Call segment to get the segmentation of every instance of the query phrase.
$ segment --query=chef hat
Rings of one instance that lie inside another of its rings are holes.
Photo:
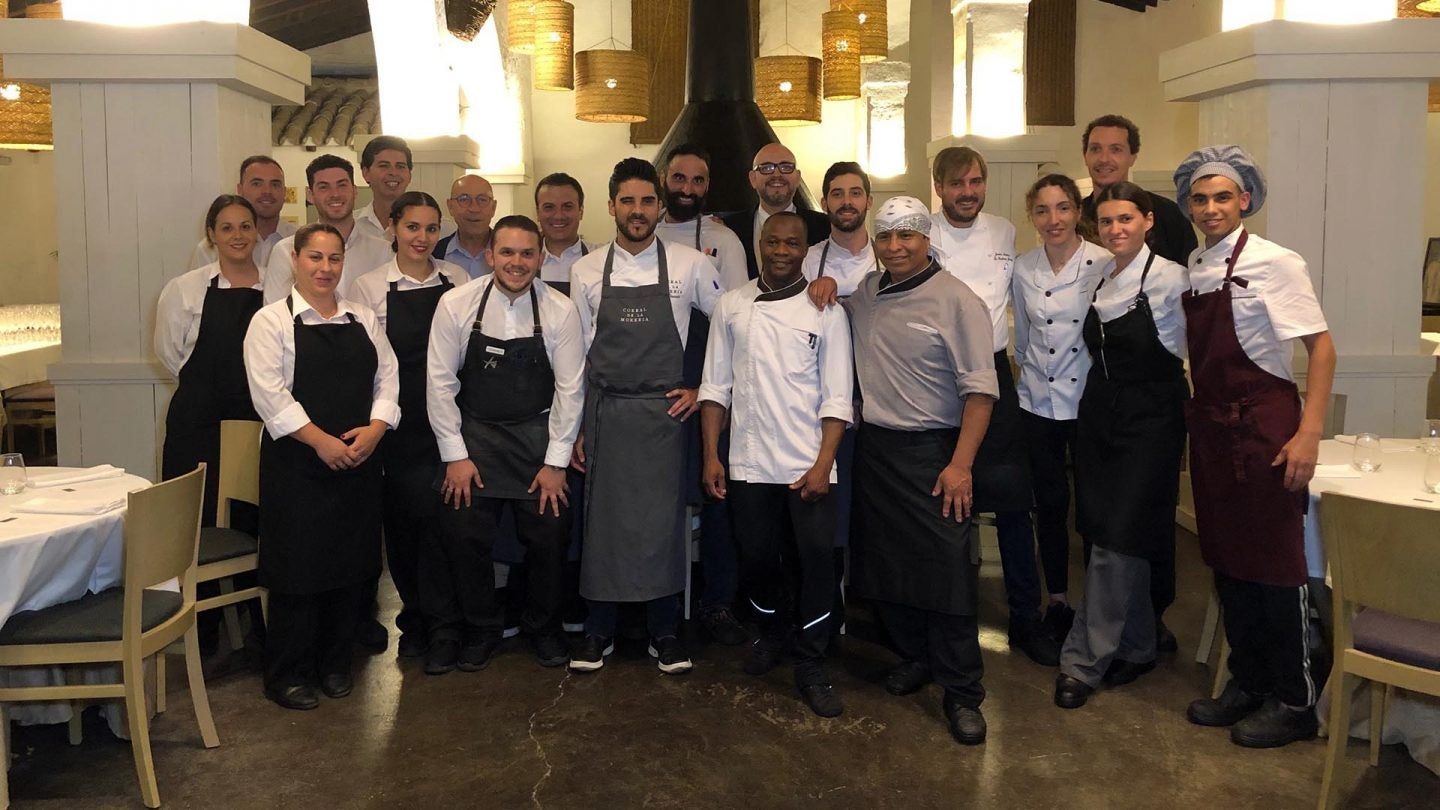
[[[908,196],[897,196],[886,200],[877,210],[874,216],[874,226],[876,235],[895,230],[909,230],[929,236],[931,228],[931,218],[929,208],[918,199]]]
[[[1183,210],[1187,210],[1187,202],[1193,181],[1209,176],[1223,176],[1233,181],[1244,191],[1250,194],[1250,205],[1241,215],[1246,218],[1259,212],[1264,203],[1266,195],[1266,181],[1258,165],[1250,155],[1237,145],[1230,144],[1205,147],[1195,151],[1180,164],[1173,176],[1177,191],[1177,202]]]

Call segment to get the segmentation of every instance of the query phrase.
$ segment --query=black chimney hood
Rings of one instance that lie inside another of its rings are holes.
[[[749,0],[691,0],[687,52],[687,101],[654,156],[657,169],[670,149],[685,142],[698,144],[710,152],[710,187],[705,206],[708,212],[731,212],[757,205],[757,195],[749,184],[748,175],[755,152],[768,143],[781,142],[754,101],[754,75]],[[797,208],[814,209],[803,183],[794,197]]]

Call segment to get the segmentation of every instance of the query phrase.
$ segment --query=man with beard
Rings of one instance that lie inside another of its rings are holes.
[[[688,245],[705,254],[715,266],[723,287],[730,290],[743,286],[749,279],[746,271],[744,247],[734,233],[712,218],[703,215],[710,180],[709,169],[710,157],[707,151],[695,144],[685,143],[671,149],[661,174],[665,189],[665,213],[662,222],[657,226],[656,235],[666,241]]]
[[[758,194],[758,205],[725,216],[722,221],[739,239],[745,251],[748,277],[753,279],[758,277],[757,255],[764,221],[772,214],[783,210],[799,213],[806,223],[807,244],[814,245],[825,239],[829,232],[830,224],[825,214],[813,211],[796,211],[794,196],[801,182],[801,175],[794,154],[781,143],[769,143],[756,153],[748,176],[752,187]]]
[[[975,463],[975,511],[994,512],[1010,616],[1009,644],[1044,666],[1057,666],[1059,659],[1059,642],[1044,628],[1039,611],[1040,591],[1033,529],[1029,514],[1033,501],[1028,458],[1021,431],[1018,395],[1006,350],[1009,334],[1006,311],[1010,303],[1015,247],[1015,227],[1005,219],[982,211],[986,200],[987,166],[982,155],[968,147],[949,147],[936,154],[932,172],[935,192],[941,202],[941,210],[933,214],[931,235],[946,270],[964,283],[985,302],[991,319],[993,362],[1000,392]]]
[[[371,139],[362,150],[360,164],[362,176],[372,192],[373,202],[356,213],[356,224],[364,233],[390,242],[390,214],[394,202],[407,191],[412,178],[413,153],[405,140],[396,136],[382,135]]]
[[[828,238],[810,248],[804,262],[804,274],[809,282],[808,295],[817,306],[827,306],[853,293],[865,275],[879,267],[865,223],[872,200],[870,180],[858,163],[845,161],[833,164],[826,172],[822,187],[824,196],[822,202],[831,226]]]
[[[257,240],[253,252],[255,263],[258,268],[265,269],[273,247],[281,240],[294,234],[296,226],[280,220],[280,213],[284,203],[285,185],[283,168],[272,158],[262,155],[253,155],[242,161],[236,192],[250,202],[255,211]],[[192,253],[189,269],[193,270],[218,262],[217,253],[207,238],[202,238]]]
[[[713,266],[702,254],[685,245],[661,242],[653,234],[661,213],[662,186],[653,165],[636,157],[617,163],[609,181],[609,209],[616,222],[615,241],[577,261],[571,270],[572,290],[588,352],[587,404],[581,439],[576,444],[572,465],[587,473],[580,591],[589,604],[584,640],[571,656],[570,670],[589,673],[600,669],[612,649],[620,602],[645,602],[652,654],[664,674],[688,673],[692,665],[677,636],[687,557],[682,529],[685,503],[683,421],[698,411],[697,390],[684,386],[683,359],[692,307],[709,317],[723,291]]]
[[[1116,183],[1130,179],[1130,171],[1137,159],[1140,148],[1140,130],[1134,123],[1124,116],[1109,114],[1095,119],[1088,124],[1082,137],[1083,156],[1092,184],[1092,193],[1082,201],[1081,214],[1091,233],[1096,233],[1096,198],[1102,190]],[[1155,254],[1184,266],[1197,246],[1197,238],[1189,220],[1179,206],[1161,194],[1152,194],[1154,209],[1154,225],[1145,241]],[[1162,572],[1152,571],[1152,582],[1168,589],[1168,594],[1153,594],[1167,597],[1162,601],[1157,600],[1153,603],[1158,614],[1174,600],[1174,574],[1172,565],[1168,575],[1168,583],[1157,583],[1155,575]],[[1174,636],[1157,624],[1157,631],[1168,636],[1170,644],[1174,645]]]
[[[491,184],[484,178],[477,175],[463,175],[452,183],[447,205],[448,211],[456,226],[456,233],[441,239],[436,245],[433,256],[459,266],[473,279],[492,272],[486,256],[492,237],[490,224],[496,211],[496,204]]]
[[[543,262],[540,277],[546,284],[568,296],[570,289],[570,271],[575,261],[588,254],[592,246],[588,245],[580,238],[579,229],[584,210],[584,189],[575,178],[565,173],[553,173],[541,179],[535,188],[534,197],[537,219],[542,235],[542,252]]]

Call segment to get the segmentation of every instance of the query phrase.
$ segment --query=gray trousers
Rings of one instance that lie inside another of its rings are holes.
[[[1155,618],[1150,593],[1151,566],[1148,560],[1119,553],[1095,546],[1087,566],[1084,596],[1076,612],[1075,621],[1062,649],[1060,664],[1061,673],[1077,679],[1093,688],[1097,687],[1114,659],[1137,663],[1149,662],[1157,656]]]

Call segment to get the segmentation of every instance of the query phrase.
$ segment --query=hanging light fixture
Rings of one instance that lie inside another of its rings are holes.
[[[650,103],[650,72],[648,62],[643,55],[630,50],[610,49],[589,49],[575,54],[575,117],[582,121],[601,123],[639,123],[648,120]]]
[[[447,27],[455,37],[466,42],[471,42],[488,20],[494,9],[496,0],[445,0],[444,4]]]
[[[506,8],[506,46],[511,52],[529,54],[534,53],[534,32],[535,14],[534,10],[535,0],[508,0]]]
[[[53,133],[50,92],[48,87],[22,82],[11,81],[4,77],[3,57],[0,57],[0,149],[53,150]],[[0,20],[8,16],[8,0],[0,0]]]
[[[562,0],[537,0],[534,4],[534,46],[532,71],[534,88],[542,90],[574,90],[574,61],[573,46],[574,24],[574,5]]]
[[[821,32],[823,75],[823,98],[827,100],[852,100],[860,97],[861,84],[859,31],[859,24],[855,14],[845,10],[823,12]]]
[[[855,15],[859,29],[860,59],[862,63],[878,62],[888,59],[888,14],[885,0],[832,0],[832,10],[846,11]]]
[[[1426,12],[1433,14],[1440,14],[1440,0],[1423,0],[1415,6],[1416,10]]]
[[[795,53],[778,53],[757,58],[754,63],[755,100],[765,118],[774,126],[795,126],[821,123],[821,65],[819,59],[801,54],[788,42],[788,20],[789,8],[787,2],[785,7],[784,28],[784,43],[781,48]]]

